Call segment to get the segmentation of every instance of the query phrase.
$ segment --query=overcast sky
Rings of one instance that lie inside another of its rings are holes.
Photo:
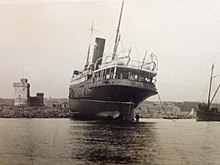
[[[89,29],[94,19],[94,31],[93,36],[103,37],[107,39],[105,52],[110,52],[114,41],[114,37],[117,26],[121,5],[121,1],[100,1],[52,0],[0,0],[0,92],[0,97],[13,98],[13,82],[19,82],[22,75],[22,70],[24,70],[24,76],[28,79],[31,84],[31,95],[35,95],[36,92],[44,92],[46,97],[68,97],[68,90],[70,80],[73,70],[82,68],[84,64],[88,46],[91,39]],[[126,48],[132,47],[132,57],[138,59],[142,59],[146,50],[157,55],[159,62],[159,67],[157,79],[157,87],[162,100],[187,101],[202,101],[206,99],[211,65],[215,62],[215,74],[220,74],[220,0],[126,0],[122,18],[121,31],[123,47]],[[220,81],[220,77],[216,77],[214,83],[215,88]],[[157,97],[153,97],[149,100],[158,100]],[[216,97],[220,100],[220,94]]]

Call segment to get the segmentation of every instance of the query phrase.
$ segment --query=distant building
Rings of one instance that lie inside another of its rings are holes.
[[[29,105],[32,106],[44,106],[44,97],[43,99],[44,93],[37,93],[36,96],[34,96],[30,97],[30,100]]]
[[[68,108],[69,102],[68,104],[68,99],[64,98],[49,98],[49,100],[47,100],[47,105],[51,107],[64,108]]]
[[[44,97],[43,99],[44,93],[37,93],[36,96],[31,97],[30,94],[30,84],[28,83],[28,79],[25,79],[23,78],[19,80],[22,82],[18,83],[13,83],[14,91],[15,89],[14,96],[14,105],[17,106],[43,106],[44,104]]]
[[[30,84],[29,84],[27,79],[26,79],[23,78],[19,80],[22,82],[18,83],[13,83],[14,91],[14,105],[17,106],[27,106],[29,104],[30,90]]]

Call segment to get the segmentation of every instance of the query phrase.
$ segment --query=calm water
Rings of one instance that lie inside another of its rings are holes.
[[[220,122],[197,122],[194,120],[177,120],[174,122],[170,120],[156,119],[143,119],[138,123],[117,123],[98,121],[79,121],[67,119],[0,119],[0,164],[37,164],[97,164],[175,164],[220,164]]]

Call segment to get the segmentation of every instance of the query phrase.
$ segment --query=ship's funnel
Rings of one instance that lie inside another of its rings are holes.
[[[105,44],[105,39],[101,38],[96,38],[95,43],[96,41],[96,44],[94,48],[92,63],[97,64],[96,65],[94,69],[98,69],[96,68],[102,63],[102,59],[98,60],[98,59],[102,57],[103,55]],[[98,62],[96,63],[96,60]]]

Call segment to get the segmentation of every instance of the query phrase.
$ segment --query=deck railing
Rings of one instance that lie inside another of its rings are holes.
[[[131,67],[144,70],[149,70],[155,72],[158,70],[158,63],[157,58],[153,53],[150,55],[150,59],[141,61],[136,60],[132,60],[130,56],[130,49],[126,55],[125,52],[126,51],[118,52],[116,57],[112,60],[112,54],[106,55],[105,56],[100,58],[96,61],[95,66],[96,67],[96,66],[100,60],[102,60],[102,64],[96,68],[102,68],[109,66],[114,65],[115,65]]]

